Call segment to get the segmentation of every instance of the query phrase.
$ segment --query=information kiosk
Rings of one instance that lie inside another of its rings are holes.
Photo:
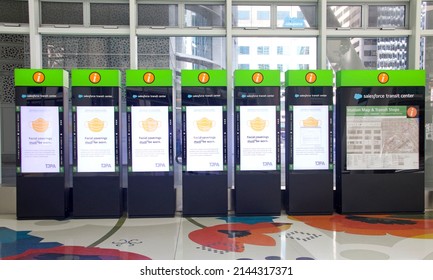
[[[337,72],[337,127],[336,131],[337,149],[336,161],[337,175],[337,210],[342,213],[381,213],[404,212],[424,212],[424,126],[425,86],[426,76],[424,71],[418,70],[370,71],[352,70]]]
[[[68,127],[67,123],[68,99],[68,72],[61,70],[15,69],[16,128],[17,213],[17,219],[62,219],[67,216],[68,208],[68,170]]]
[[[73,69],[71,78],[72,82],[73,156],[73,216],[77,218],[97,217],[101,218],[118,217],[122,214],[122,202],[119,161],[120,157],[119,146],[120,141],[119,132],[119,102],[120,70],[89,70]]]
[[[284,194],[284,204],[288,214],[329,214],[334,211],[333,202],[333,172],[334,168],[333,159],[333,74],[331,70],[291,70],[286,72],[285,110],[286,114],[285,123],[286,177],[286,190]]]
[[[171,70],[126,70],[126,77],[127,93],[126,91],[127,114],[128,160],[128,186],[127,207],[129,217],[164,216],[174,216],[176,208],[176,195],[174,186],[173,153],[173,79]]]
[[[280,71],[276,70],[253,71],[249,70],[236,70],[234,78],[235,124],[236,129],[235,142],[235,211],[237,215],[279,215],[281,211],[281,185],[280,146]]]
[[[228,207],[227,147],[227,75],[225,70],[183,70],[181,74],[182,92],[182,143],[183,215],[188,216],[206,216],[227,215]]]

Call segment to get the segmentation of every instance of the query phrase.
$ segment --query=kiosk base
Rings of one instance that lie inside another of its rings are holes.
[[[284,201],[286,213],[292,215],[327,214],[331,214],[334,212],[333,197],[333,173],[328,174],[289,174],[286,178],[287,185],[284,197]]]
[[[67,190],[65,187],[65,179],[63,176],[53,177],[17,176],[17,219],[64,219],[67,214],[67,207],[68,195]]]
[[[407,213],[424,213],[424,172],[420,173],[412,173],[373,174],[342,174],[341,185],[337,190],[338,204],[337,211],[341,213]]]
[[[281,215],[281,184],[280,173],[276,174],[235,174],[235,211],[236,215]]]
[[[73,214],[74,218],[117,218],[121,216],[122,212],[122,194],[120,186],[120,180],[119,176],[96,176],[90,177],[74,177],[73,182]]]
[[[169,217],[174,216],[176,208],[175,206],[176,202],[176,194],[174,186],[174,176],[141,175],[131,176],[128,177],[128,194],[127,198],[128,204],[128,217],[161,217],[165,216]]]
[[[228,208],[228,196],[227,175],[215,175],[197,174],[189,175],[183,175],[183,216],[227,216]]]

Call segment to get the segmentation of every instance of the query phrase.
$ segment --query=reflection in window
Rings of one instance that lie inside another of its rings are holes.
[[[265,37],[236,37],[233,44],[239,46],[248,47],[253,50],[248,54],[240,54],[241,48],[237,48],[237,52],[233,60],[233,69],[240,69],[241,65],[249,65],[249,69],[258,69],[264,65],[269,65],[269,69],[278,70],[284,72],[291,69],[299,69],[299,64],[308,64],[309,69],[316,69],[317,65],[317,38],[297,38]],[[301,55],[299,50],[303,50]]]
[[[405,27],[405,14],[406,10],[404,5],[398,6],[381,6],[369,5],[368,10],[368,27],[376,27],[380,28],[385,27],[394,27],[392,28],[401,27]]]
[[[316,6],[310,5],[312,6],[303,6],[277,6],[277,27],[296,28],[309,28],[313,27],[313,28],[317,27],[317,15]]]
[[[284,47],[282,46],[277,46],[277,55],[283,55],[284,53]]]
[[[298,46],[297,51],[298,55],[309,55],[310,51],[309,46]]]
[[[270,11],[257,11],[257,20],[270,20]]]
[[[175,67],[171,66],[171,68],[176,68],[176,71],[180,71],[183,69],[226,69],[225,63],[226,51],[225,38],[221,37],[215,37],[205,36],[203,37],[178,37],[174,38],[175,41],[170,49],[175,50],[175,59],[172,61],[177,65]]]
[[[138,26],[165,26],[169,27],[178,26],[178,5],[160,4],[138,4]]]
[[[270,65],[268,64],[258,64],[258,69],[261,70],[269,70],[270,69]]]
[[[185,7],[185,26],[189,27],[198,26],[225,27],[225,5],[198,5],[186,4]]]
[[[334,71],[338,71],[344,69],[377,69],[392,70],[407,69],[408,65],[407,60],[407,40],[406,36],[401,38],[331,38],[327,40],[327,56],[330,64]]]
[[[250,69],[249,64],[239,64],[238,67],[238,69],[247,70],[249,70]]]
[[[1,0],[0,3],[0,22],[5,23],[29,23],[28,1],[3,0]]]
[[[327,28],[337,28],[341,27],[346,28],[360,28],[362,25],[362,6],[327,6]]]
[[[309,65],[307,64],[298,64],[298,69],[301,70],[309,70]]]
[[[232,9],[233,19],[233,27],[270,27],[270,6],[251,6],[233,5]]]
[[[257,54],[260,55],[269,55],[269,46],[261,46],[257,47]]]
[[[421,28],[424,29],[433,29],[433,2],[422,2],[421,17]]]
[[[249,46],[239,46],[239,54],[242,55],[248,55],[250,53],[250,49]]]

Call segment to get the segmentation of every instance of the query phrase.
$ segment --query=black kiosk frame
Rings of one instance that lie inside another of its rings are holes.
[[[223,70],[183,70],[181,74],[182,92],[182,182],[183,216],[226,216],[228,209],[228,186],[227,163],[227,72]]]
[[[174,216],[176,208],[176,190],[174,186],[173,147],[173,75],[171,70],[126,70],[127,131],[128,143],[128,177],[127,208],[129,217],[147,217]]]
[[[73,143],[73,218],[119,218],[122,214],[122,196],[120,164],[120,127],[119,117],[120,91],[120,70],[108,70],[72,69],[72,113]]]
[[[336,169],[337,211],[343,213],[424,213],[424,149],[425,70],[396,70],[392,71],[366,70],[348,70],[337,72],[337,83],[336,138],[337,142]]]
[[[322,214],[330,214],[334,212],[333,195],[334,175],[333,150],[333,74],[331,70],[288,70],[286,74],[285,108],[286,116],[285,128],[286,166],[286,189],[284,193],[284,202],[287,213],[293,215]]]
[[[68,215],[69,205],[69,195],[68,191],[70,178],[68,174],[69,170],[68,159],[68,119],[67,115],[69,105],[68,90],[68,73],[62,70],[52,69],[48,70],[28,69],[15,69],[16,124],[16,137],[17,143],[16,148],[17,184],[17,219],[63,219]]]
[[[235,191],[234,202],[236,215],[280,215],[282,208],[281,193],[280,118],[280,70],[265,70],[261,71],[247,70],[236,70],[234,75],[235,85],[234,91],[235,111],[235,148]]]

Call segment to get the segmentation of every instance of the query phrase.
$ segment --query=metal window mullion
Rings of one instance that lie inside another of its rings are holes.
[[[137,31],[138,19],[138,10],[136,0],[129,0],[130,23],[130,69],[138,69],[138,39],[136,29]]]
[[[271,29],[276,29],[277,27],[277,5],[275,4],[271,4],[270,9],[270,23]]]
[[[233,51],[234,47],[233,34],[233,29],[232,4],[232,0],[227,0],[226,3],[226,59],[227,81],[227,111],[228,115],[227,132],[228,143],[227,148],[227,161],[228,166],[234,166],[234,150],[235,152],[234,143],[234,130],[235,126],[233,121],[234,119],[234,96],[233,73],[234,69],[233,64],[234,55]],[[234,185],[234,173],[231,167],[228,170],[228,185],[230,190]]]
[[[183,3],[179,3],[178,6],[178,24],[179,28],[183,29],[185,26],[185,4]]]
[[[91,23],[90,16],[90,1],[88,0],[84,0],[83,3],[83,26],[86,27],[90,27]]]
[[[421,37],[420,39],[421,33],[421,0],[414,0],[410,2],[409,9],[410,16],[409,17],[409,26],[412,33],[409,37],[408,52],[408,60],[409,66],[408,64],[409,69],[420,69],[420,43]]]
[[[42,68],[42,41],[40,33],[39,35],[40,15],[40,6],[39,0],[28,0],[29,10],[29,33],[30,55],[30,68]]]
[[[319,33],[317,43],[317,69],[326,69],[327,63],[327,30],[326,26],[327,22],[327,0],[319,0],[318,3],[317,11],[318,15],[318,25]]]

